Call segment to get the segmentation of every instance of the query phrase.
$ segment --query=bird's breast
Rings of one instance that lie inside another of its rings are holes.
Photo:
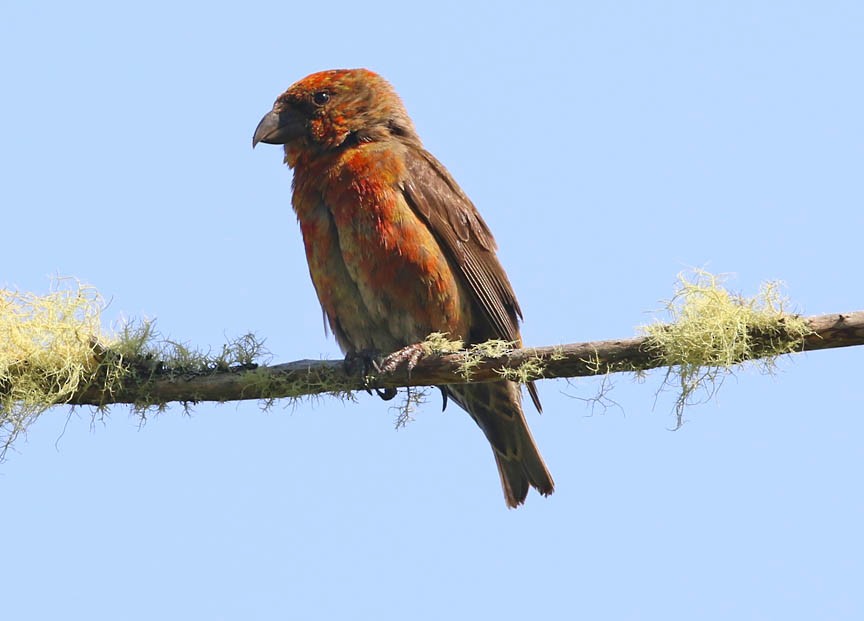
[[[307,170],[295,169],[294,207],[300,221],[313,281],[326,314],[341,324],[354,348],[395,349],[421,340],[434,331],[449,332],[454,338],[467,336],[470,319],[470,307],[449,259],[421,216],[414,212],[403,196],[401,186],[406,174],[404,163],[397,151],[381,148],[377,145],[344,152],[327,165]],[[361,317],[347,316],[359,312]]]

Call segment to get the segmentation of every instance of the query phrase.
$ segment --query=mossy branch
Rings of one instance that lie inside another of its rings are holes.
[[[424,355],[410,372],[403,366],[370,377],[349,370],[343,360],[306,360],[274,365],[265,364],[263,342],[252,334],[233,340],[216,353],[204,353],[175,341],[158,338],[152,323],[126,324],[119,333],[107,337],[101,332],[100,313],[105,304],[94,288],[62,280],[48,296],[0,289],[0,462],[13,440],[47,409],[60,404],[104,406],[129,403],[140,415],[174,401],[187,405],[204,401],[272,400],[326,394],[345,396],[354,391],[375,388],[419,387],[507,379],[520,382],[549,378],[568,378],[668,368],[665,384],[674,384],[678,394],[677,411],[680,424],[684,406],[695,401],[697,392],[711,395],[726,374],[738,365],[750,364],[770,373],[778,356],[796,352],[864,344],[864,311],[803,318],[783,309],[787,304],[775,283],[768,283],[751,299],[724,290],[718,277],[698,270],[694,278],[681,276],[675,295],[666,305],[669,320],[642,327],[643,337],[535,348],[514,348],[512,343],[490,341],[463,349],[461,342],[447,340],[446,335],[432,334],[423,345]]]
[[[104,406],[117,403],[136,404],[149,403],[252,400],[290,398],[327,393],[343,393],[368,388],[435,386],[466,382],[466,363],[470,368],[470,382],[497,381],[504,376],[523,381],[550,378],[568,378],[640,371],[670,366],[665,351],[657,347],[656,340],[650,336],[533,348],[509,349],[494,356],[486,356],[476,349],[449,353],[433,353],[422,358],[410,373],[403,368],[365,378],[348,372],[344,360],[305,360],[257,367],[243,366],[192,373],[155,373],[146,378],[129,377],[109,391],[94,383],[68,399],[69,404]],[[804,318],[803,322],[811,332],[794,340],[794,351],[807,351],[864,344],[864,310],[850,313],[824,315]],[[751,360],[764,356],[776,356],[777,342],[792,343],[783,331],[751,334],[755,344]]]

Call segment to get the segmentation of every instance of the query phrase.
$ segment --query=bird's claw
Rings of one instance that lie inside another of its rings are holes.
[[[381,357],[379,352],[375,350],[362,350],[357,352],[350,352],[346,355],[344,364],[346,373],[350,375],[358,374],[362,374],[364,381],[368,383],[368,376],[372,373],[380,373],[385,371],[383,366],[384,362]],[[398,391],[395,387],[377,388],[368,387],[364,388],[369,395],[376,394],[383,400],[387,401],[391,400],[396,396]]]
[[[396,396],[398,391],[395,387],[388,387],[386,388],[375,388],[375,392],[382,400],[387,401],[392,400]]]
[[[388,355],[381,360],[375,360],[378,373],[389,373],[394,371],[401,366],[405,365],[410,377],[410,373],[426,353],[422,343],[410,345]],[[389,400],[395,397],[397,393],[397,388],[376,389],[378,396],[383,400]]]

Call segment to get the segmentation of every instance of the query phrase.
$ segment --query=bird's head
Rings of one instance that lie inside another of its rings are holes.
[[[401,139],[419,144],[413,125],[400,99],[390,84],[380,76],[366,69],[330,70],[312,74],[295,83],[277,98],[272,110],[265,115],[257,126],[253,139],[253,147],[260,142],[285,145],[286,162],[293,167],[302,154],[317,154],[342,148],[350,145],[387,139],[395,136]]]

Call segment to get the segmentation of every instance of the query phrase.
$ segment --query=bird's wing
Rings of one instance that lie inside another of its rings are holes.
[[[491,233],[473,204],[444,167],[428,152],[417,149],[409,149],[406,164],[408,174],[402,186],[407,202],[425,221],[435,236],[439,240],[446,255],[457,267],[483,315],[478,318],[490,328],[477,336],[484,339],[493,338],[514,341],[518,339],[518,320],[521,316],[521,311],[509,281],[495,254],[496,245]]]
[[[420,148],[408,148],[406,156],[407,175],[401,186],[407,202],[425,221],[440,243],[446,255],[457,268],[480,313],[473,322],[471,338],[476,340],[499,339],[521,343],[518,324],[522,314],[514,292],[505,272],[495,254],[496,244],[488,227],[475,207],[443,165],[428,152]],[[534,383],[529,383],[528,388],[535,405],[541,410]]]

